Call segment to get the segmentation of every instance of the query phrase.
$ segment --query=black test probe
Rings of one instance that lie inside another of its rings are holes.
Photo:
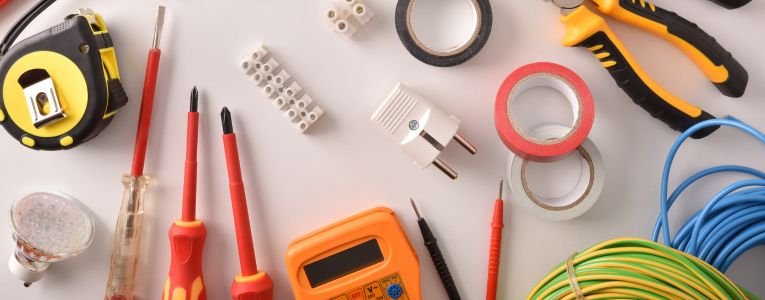
[[[437,272],[450,300],[460,300],[461,298],[454,281],[451,275],[447,264],[438,246],[436,238],[429,227],[425,219],[421,215],[413,199],[410,199],[411,204],[416,214],[419,227],[426,247],[436,268]]]

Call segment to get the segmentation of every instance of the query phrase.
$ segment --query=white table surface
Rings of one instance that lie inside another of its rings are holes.
[[[204,265],[209,299],[225,299],[238,266],[218,114],[221,107],[227,104],[234,112],[259,264],[275,281],[275,299],[292,299],[283,259],[289,241],[316,228],[378,205],[396,210],[421,258],[423,299],[446,299],[421,240],[408,199],[414,196],[434,230],[465,300],[484,298],[490,217],[499,177],[504,175],[508,151],[495,134],[493,119],[494,97],[501,81],[517,67],[535,61],[553,61],[569,67],[586,79],[596,99],[596,121],[590,136],[605,157],[608,180],[601,199],[590,212],[570,222],[546,222],[512,206],[507,207],[500,299],[521,299],[552,267],[574,252],[606,239],[627,236],[648,238],[658,210],[659,178],[667,150],[677,135],[631,102],[587,50],[561,47],[563,28],[556,9],[541,1],[492,1],[495,21],[491,38],[481,53],[466,64],[450,68],[435,68],[414,60],[402,46],[393,27],[394,1],[368,0],[377,16],[350,41],[327,29],[322,13],[330,1],[167,0],[167,21],[162,40],[163,53],[146,172],[156,179],[148,190],[143,250],[137,290],[140,299],[159,298],[168,269],[167,228],[180,214],[186,113],[190,88],[195,84],[201,88],[201,113],[199,215],[209,229]],[[25,36],[58,23],[62,17],[80,7],[91,7],[104,15],[116,46],[123,81],[131,101],[99,137],[69,152],[36,152],[26,149],[4,133],[0,134],[0,207],[7,209],[16,197],[40,189],[57,189],[78,198],[92,210],[98,227],[94,244],[82,255],[51,266],[45,278],[28,289],[0,266],[0,299],[99,299],[104,291],[114,227],[122,190],[119,177],[129,169],[147,51],[150,45],[158,1],[86,0],[57,2],[30,27]],[[751,79],[746,96],[736,100],[723,97],[681,52],[661,39],[616,22],[610,22],[647,71],[667,89],[719,116],[731,114],[765,130],[765,62],[762,57],[765,2],[758,0],[741,10],[728,11],[705,0],[679,1],[660,0],[655,2],[694,20],[727,47],[747,67]],[[421,171],[368,121],[373,111],[399,80],[463,121],[460,132],[479,147],[479,154],[472,158],[455,144],[442,155],[461,175],[453,182],[432,167]],[[238,70],[239,59],[260,43],[267,44],[278,59],[328,113],[307,135],[298,135]],[[764,145],[731,129],[723,129],[705,140],[690,142],[681,152],[672,182],[706,167],[730,162],[765,169]],[[757,248],[742,256],[729,272],[732,280],[764,296],[765,248]],[[726,176],[689,191],[671,215],[675,227],[702,206],[714,192],[734,178]],[[32,2],[15,0],[0,10],[0,31],[5,31]],[[13,245],[7,220],[0,221],[0,252],[10,255]]]

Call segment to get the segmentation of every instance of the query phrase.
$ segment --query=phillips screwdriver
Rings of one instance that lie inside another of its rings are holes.
[[[437,272],[450,300],[457,300],[461,299],[458,290],[452,277],[447,264],[437,243],[437,240],[426,221],[421,215],[413,199],[409,200],[415,212],[420,230],[426,247],[436,268]]]
[[[495,300],[496,298],[500,263],[500,259],[502,243],[502,231],[504,227],[503,218],[504,220],[504,201],[502,201],[504,184],[504,178],[500,179],[499,195],[495,202],[495,204],[491,227],[492,227],[491,236],[488,269],[487,291],[486,300]]]
[[[224,149],[229,179],[229,183],[240,263],[241,273],[236,276],[231,288],[231,295],[233,300],[272,300],[273,294],[273,283],[267,273],[258,270],[255,256],[245,192],[240,165],[236,135],[233,130],[232,120],[230,112],[225,106],[221,113]]]
[[[123,176],[124,193],[114,236],[109,275],[104,300],[134,300],[135,284],[143,224],[144,202],[144,194],[149,180],[143,173],[155,92],[161,51],[159,45],[164,20],[165,6],[159,6],[153,43],[148,56],[143,92],[136,137],[132,169],[131,174]]]
[[[186,155],[182,212],[182,218],[172,224],[168,234],[171,248],[171,262],[169,276],[165,284],[162,300],[206,300],[206,292],[202,269],[202,261],[204,245],[207,232],[204,223],[196,219],[197,156],[199,115],[198,110],[198,89],[194,87],[191,94],[190,105],[190,110],[188,114]]]

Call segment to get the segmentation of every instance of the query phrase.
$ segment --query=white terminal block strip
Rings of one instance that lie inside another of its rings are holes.
[[[325,18],[333,29],[336,32],[348,37],[351,37],[356,31],[360,27],[367,23],[375,14],[364,4],[362,0],[333,0],[332,7],[325,11]]]
[[[263,94],[293,125],[302,134],[319,119],[323,116],[324,112],[292,77],[269,52],[264,46],[259,46],[255,51],[243,59],[240,66],[245,75],[254,81],[261,90]]]
[[[447,114],[423,98],[399,83],[393,89],[382,104],[374,113],[371,119],[381,130],[401,147],[420,167],[425,168],[433,164],[452,179],[456,179],[458,174],[438,157],[452,140],[456,141],[473,155],[477,153],[477,149],[464,138],[457,133],[461,122],[455,117]]]

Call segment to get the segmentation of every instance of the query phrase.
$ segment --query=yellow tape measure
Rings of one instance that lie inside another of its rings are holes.
[[[0,123],[15,138],[27,147],[38,150],[57,150],[73,148],[97,136],[111,121],[115,113],[128,102],[127,97],[121,84],[113,43],[104,21],[101,16],[88,9],[81,9],[79,13],[68,16],[64,22],[18,43],[7,52],[0,62],[0,97]]]
[[[293,241],[288,247],[286,258],[287,268],[296,300],[421,300],[420,271],[417,255],[393,211],[387,208],[375,208],[326,227]]]

